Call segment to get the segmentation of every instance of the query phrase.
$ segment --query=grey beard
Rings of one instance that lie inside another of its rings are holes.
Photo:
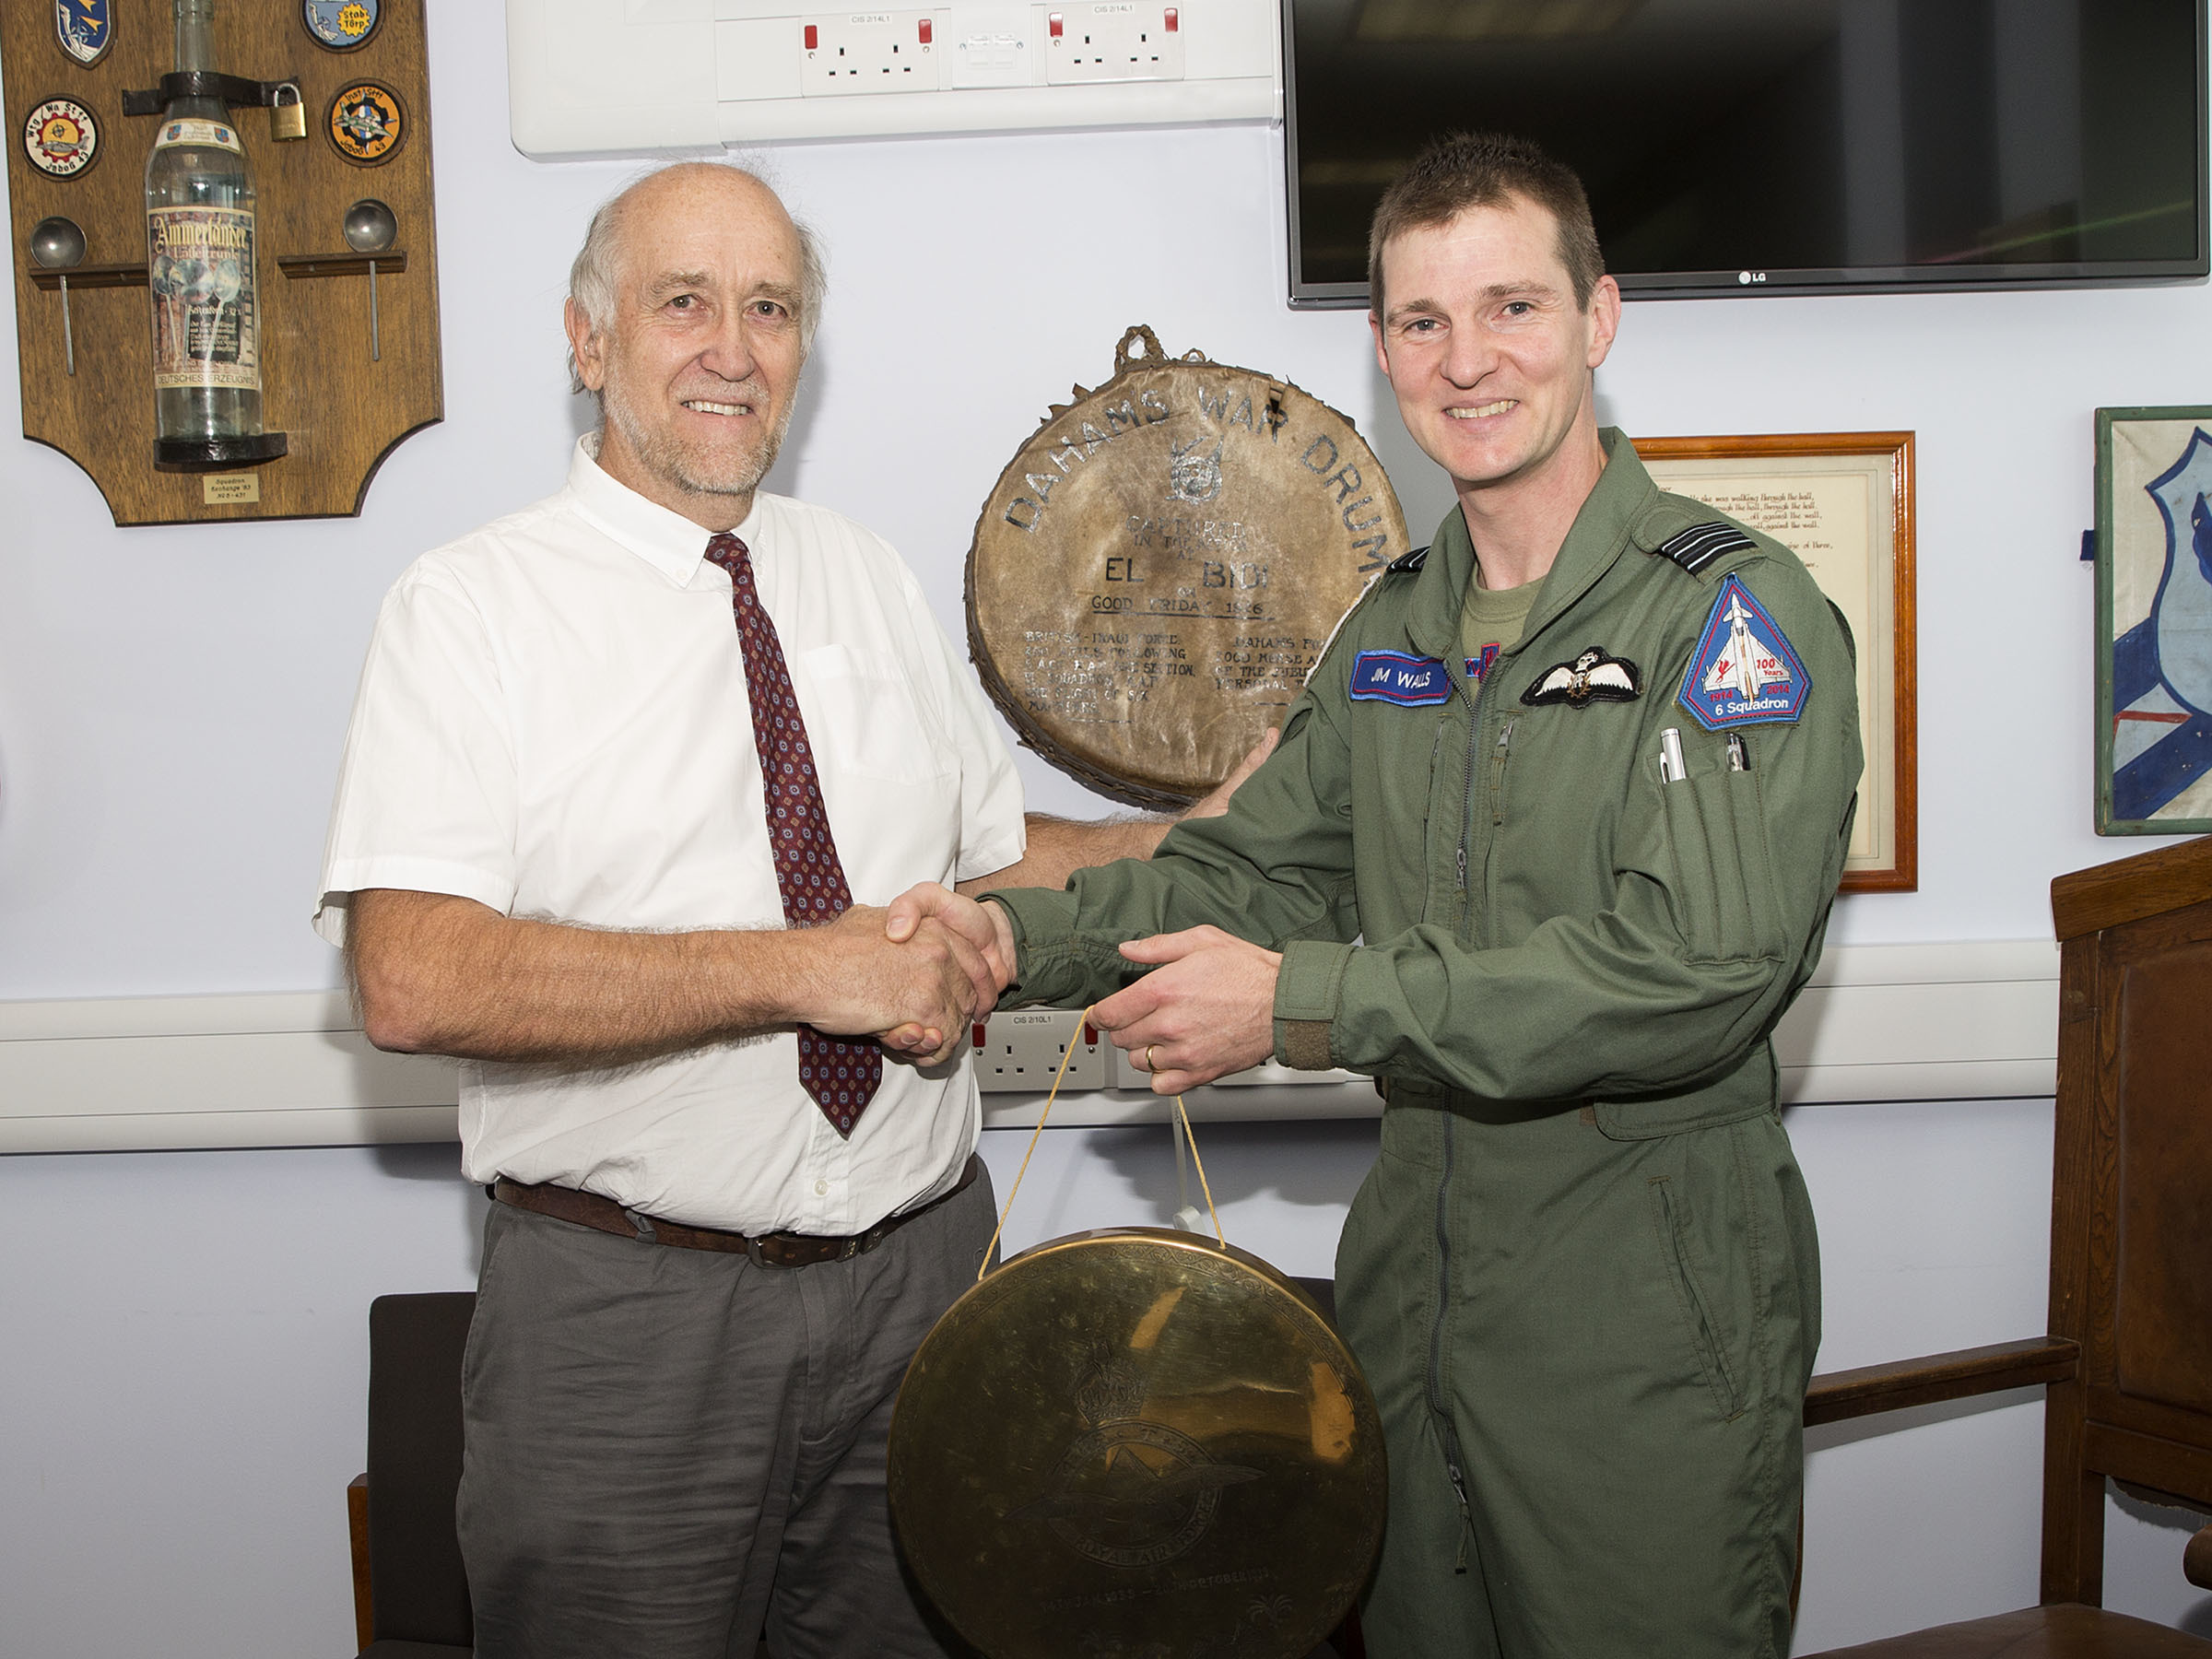
[[[605,385],[600,401],[603,419],[618,427],[627,446],[647,470],[688,493],[744,497],[753,493],[776,460],[796,404],[787,404],[776,426],[750,453],[730,457],[726,465],[734,470],[714,476],[701,476],[684,446],[663,434],[647,432],[614,383]]]

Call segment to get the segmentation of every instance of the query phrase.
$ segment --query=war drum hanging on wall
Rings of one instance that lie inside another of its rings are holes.
[[[1138,806],[1172,809],[1216,785],[1297,694],[1337,622],[1375,571],[1408,549],[1403,515],[1380,464],[1349,419],[1286,382],[1188,353],[1171,360],[1141,324],[1122,336],[1111,382],[1053,410],[1004,471],[983,509],[969,557],[966,589],[971,650],[986,689],[1028,746],[1102,794]]]

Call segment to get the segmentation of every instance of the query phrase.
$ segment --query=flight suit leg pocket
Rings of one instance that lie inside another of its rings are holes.
[[[1646,1178],[1652,1220],[1662,1268],[1673,1289],[1685,1332],[1722,1420],[1734,1420],[1745,1410],[1746,1397],[1738,1368],[1731,1362],[1720,1306],[1712,1300],[1712,1293],[1724,1288],[1699,1268],[1696,1229],[1685,1194],[1672,1176],[1658,1173]]]
[[[1661,794],[1675,877],[1673,911],[1692,960],[1737,960],[1781,957],[1786,947],[1773,877],[1758,773],[1724,770],[1662,785]]]

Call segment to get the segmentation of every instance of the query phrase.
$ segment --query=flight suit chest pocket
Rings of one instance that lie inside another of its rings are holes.
[[[1671,909],[1692,961],[1780,959],[1786,947],[1774,877],[1759,771],[1723,769],[1660,785],[1662,808],[1673,874]]]

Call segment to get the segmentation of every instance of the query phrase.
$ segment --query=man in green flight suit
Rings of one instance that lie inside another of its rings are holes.
[[[1770,1033],[1815,966],[1844,859],[1861,759],[1851,640],[1797,559],[1777,543],[1655,488],[1626,439],[1595,424],[1592,384],[1621,317],[1578,180],[1522,140],[1457,136],[1434,145],[1382,198],[1371,239],[1371,328],[1409,431],[1453,478],[1460,502],[1427,549],[1396,561],[1357,604],[1285,719],[1280,745],[1221,818],[1179,825],[1151,859],[1080,872],[1064,890],[995,893],[978,912],[934,889],[901,900],[893,930],[924,909],[953,916],[1013,975],[1005,1001],[1085,1005],[1168,1094],[1264,1061],[1371,1074],[1385,1092],[1380,1158],[1353,1203],[1336,1256],[1339,1318],[1381,1404],[1392,1475],[1386,1542],[1362,1618],[1374,1654],[1570,1659],[1783,1654],[1802,1477],[1801,1406],[1820,1330],[1817,1239],[1803,1183],[1780,1120]]]

